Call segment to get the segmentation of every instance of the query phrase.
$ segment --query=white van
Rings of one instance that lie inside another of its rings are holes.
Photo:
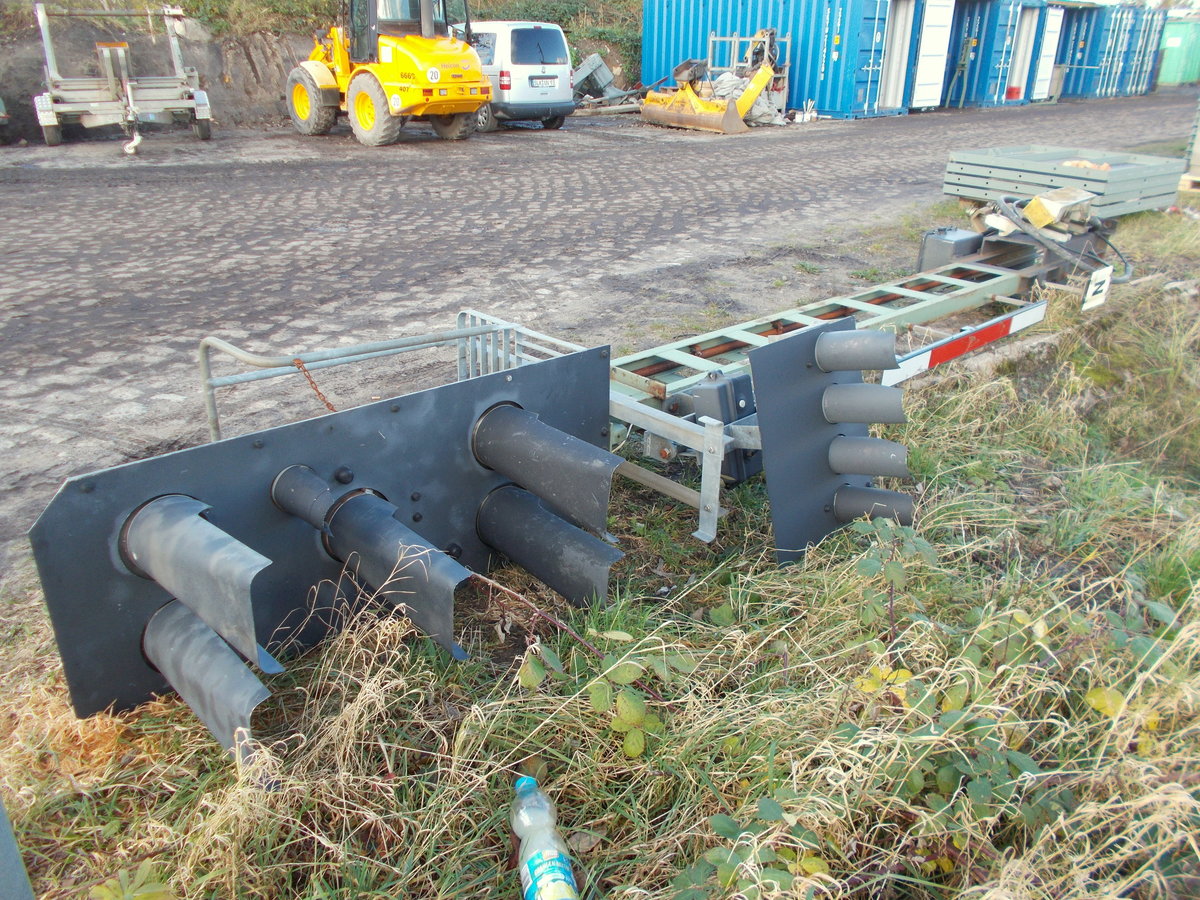
[[[492,82],[493,100],[479,109],[477,130],[483,132],[494,131],[503,121],[541,121],[545,129],[558,129],[574,110],[572,67],[565,36],[559,26],[552,23],[520,21],[483,21],[471,23],[474,47],[481,60],[484,72]]]

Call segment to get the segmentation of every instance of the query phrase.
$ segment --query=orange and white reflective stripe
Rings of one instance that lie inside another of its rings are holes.
[[[897,384],[948,361],[955,359],[993,342],[1039,323],[1045,318],[1048,301],[1043,301],[993,319],[978,326],[898,358],[899,368],[882,372],[882,384],[887,385]]]

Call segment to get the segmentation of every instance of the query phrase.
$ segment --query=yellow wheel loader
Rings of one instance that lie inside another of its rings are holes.
[[[749,131],[744,119],[762,92],[768,88],[775,73],[774,66],[779,58],[775,29],[761,29],[751,40],[744,67],[739,74],[751,80],[741,95],[735,99],[714,98],[705,79],[708,73],[707,60],[687,59],[674,68],[673,76],[679,86],[676,90],[648,91],[641,109],[642,118],[653,124],[731,134]]]
[[[413,118],[428,121],[439,137],[448,140],[463,140],[474,131],[478,109],[491,101],[491,87],[471,42],[470,16],[464,0],[461,5],[465,41],[456,37],[447,16],[447,0],[348,0],[345,21],[316,36],[311,57],[294,68],[287,79],[286,98],[290,117],[300,134],[323,135],[332,128],[339,113],[345,113],[357,139],[367,146],[381,146],[395,142],[404,123]]]

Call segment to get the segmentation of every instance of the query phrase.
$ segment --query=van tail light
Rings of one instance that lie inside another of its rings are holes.
[[[512,77],[510,71],[501,70],[499,74],[499,90],[511,90],[512,86]]]

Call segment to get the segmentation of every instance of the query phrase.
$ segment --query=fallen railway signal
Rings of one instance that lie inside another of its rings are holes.
[[[908,495],[873,487],[872,476],[907,476],[906,449],[900,444],[868,436],[868,423],[904,423],[901,392],[899,388],[863,383],[862,372],[868,369],[891,369],[897,366],[894,335],[883,331],[857,331],[849,318],[809,328],[749,353],[778,561],[794,561],[808,547],[848,522],[863,516],[893,518],[906,525],[913,520],[913,501]]]
[[[453,634],[454,598],[473,571],[483,573],[508,555],[578,604],[606,595],[610,568],[623,554],[602,539],[612,476],[621,460],[608,452],[608,351],[599,348],[72,478],[61,489],[31,530],[33,548],[74,708],[79,716],[130,708],[174,688],[228,750],[244,748],[253,709],[270,694],[246,663],[269,675],[282,670],[273,655],[313,645],[336,630],[344,614],[360,610],[370,598],[406,613],[417,627],[459,659],[466,656]]]

